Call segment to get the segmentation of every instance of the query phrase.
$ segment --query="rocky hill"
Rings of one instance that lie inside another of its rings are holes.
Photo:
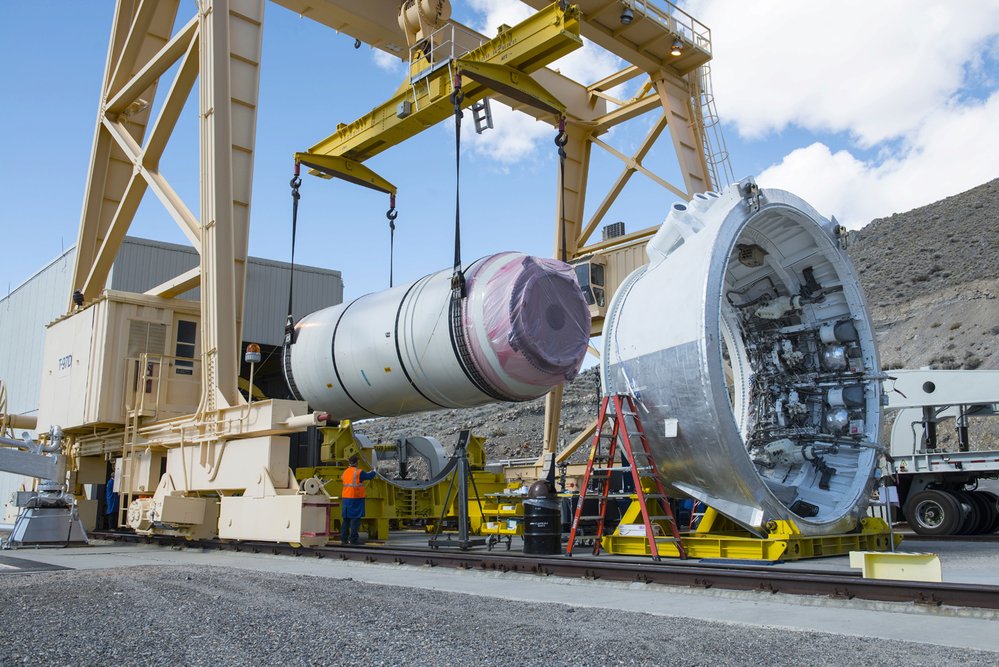
[[[946,369],[999,368],[999,179],[960,194],[912,211],[875,220],[859,231],[851,233],[849,251],[861,276],[875,323],[883,364],[887,368],[917,368],[925,366]]]
[[[999,179],[965,192],[918,209],[875,220],[850,236],[849,253],[855,263],[868,298],[884,367],[892,368],[999,369]],[[390,440],[401,434],[434,435],[450,449],[459,430],[467,428],[488,438],[490,459],[537,457],[541,449],[544,399],[524,403],[439,412],[365,422],[357,428],[375,440]],[[562,417],[563,436],[568,443],[595,418],[599,403],[597,373],[591,368],[566,386]],[[999,434],[989,431],[979,442],[979,447],[999,447]]]

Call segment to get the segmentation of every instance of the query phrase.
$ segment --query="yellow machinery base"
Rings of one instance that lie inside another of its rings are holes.
[[[682,534],[682,542],[688,558],[753,560],[772,562],[845,555],[853,551],[889,551],[893,538],[896,547],[903,540],[900,535],[892,535],[888,525],[881,519],[870,517],[862,519],[859,532],[824,536],[802,536],[793,523],[781,521],[769,523],[767,537],[761,538],[753,535],[709,508],[696,531]],[[639,556],[651,556],[648,542],[643,534],[633,535],[620,535],[620,526],[614,535],[602,537],[601,546],[608,554]],[[674,541],[659,537],[657,544],[660,556],[678,558],[679,552]]]

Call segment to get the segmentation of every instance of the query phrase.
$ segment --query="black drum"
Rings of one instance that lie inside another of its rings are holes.
[[[561,514],[558,500],[551,498],[532,498],[524,501],[524,530],[523,537],[525,554],[540,555],[561,554]]]

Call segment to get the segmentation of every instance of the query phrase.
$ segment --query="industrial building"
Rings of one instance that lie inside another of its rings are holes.
[[[76,247],[71,247],[0,299],[0,340],[17,342],[0,347],[0,377],[8,387],[7,412],[13,415],[35,415],[38,410],[46,326],[65,312],[69,298]],[[252,342],[261,346],[265,358],[282,344],[288,294],[289,263],[251,257],[248,261],[246,315],[242,338],[244,345]],[[106,287],[111,290],[141,293],[198,265],[199,255],[192,247],[136,237],[126,237],[115,259]],[[314,267],[295,265],[294,304],[302,312],[310,312],[341,303],[343,296],[343,280],[339,271]],[[258,370],[255,384],[266,396],[284,397],[286,391],[275,355]],[[24,478],[0,471],[0,501],[4,506]],[[200,289],[194,288],[178,298],[197,301],[200,297]]]

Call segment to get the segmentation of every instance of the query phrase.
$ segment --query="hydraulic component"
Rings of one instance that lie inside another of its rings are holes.
[[[21,441],[0,436],[0,470],[37,477],[39,481],[36,491],[25,491],[16,493],[16,504],[20,509],[10,534],[3,544],[4,549],[30,545],[62,545],[87,543],[87,537],[81,521],[78,504],[73,495],[67,492],[63,481],[66,476],[66,456],[63,452],[63,435],[60,427],[52,426],[43,441],[34,441],[25,432]]]
[[[876,458],[881,397],[880,370],[870,320],[854,267],[837,243],[834,225],[796,196],[780,190],[761,190],[749,179],[718,193],[697,194],[689,203],[676,203],[646,250],[651,263],[631,274],[614,295],[605,321],[602,366],[605,393],[626,392],[636,397],[662,477],[675,489],[711,507],[757,535],[764,535],[769,521],[791,521],[803,535],[832,535],[854,529],[866,506]]]
[[[449,268],[412,283],[364,296],[350,302],[312,313],[296,323],[294,342],[285,348],[285,373],[291,391],[314,409],[327,411],[333,419],[355,419],[378,416],[392,416],[435,409],[472,407],[496,401],[524,401],[536,398],[576,376],[586,352],[590,325],[589,312],[572,268],[561,262],[509,252],[484,257],[465,268],[466,298],[456,298],[452,291],[452,273]]]

